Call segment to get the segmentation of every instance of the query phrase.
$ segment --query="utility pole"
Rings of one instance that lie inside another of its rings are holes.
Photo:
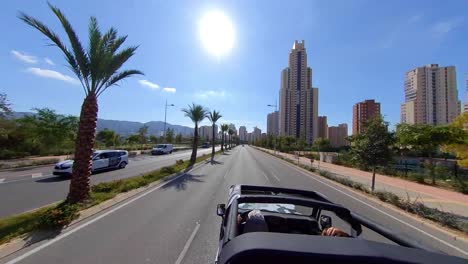
[[[276,120],[276,124],[278,124],[278,128],[276,129],[275,130],[274,135],[275,133],[274,148],[274,153],[277,154],[276,145],[277,147],[277,141],[279,126],[279,120]],[[269,107],[275,107],[275,112],[277,112],[277,103],[276,101],[274,105],[270,104],[266,105]]]
[[[166,100],[165,105],[165,110],[164,123],[164,127],[163,136],[165,141],[166,131],[166,124],[167,108],[169,106],[176,106],[173,104],[168,105],[167,102],[167,98]]]

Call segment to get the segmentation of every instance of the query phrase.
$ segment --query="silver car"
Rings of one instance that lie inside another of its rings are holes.
[[[92,172],[109,169],[125,168],[128,163],[128,152],[124,150],[100,150],[94,152],[92,158]],[[53,175],[71,175],[72,171],[73,164],[73,160],[66,160],[56,164],[54,168]]]

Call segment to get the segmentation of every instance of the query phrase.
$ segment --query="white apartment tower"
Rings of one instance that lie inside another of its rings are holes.
[[[304,138],[308,144],[312,143],[317,138],[318,132],[318,88],[312,88],[312,69],[307,66],[307,56],[304,41],[300,42],[296,40],[289,54],[289,62],[288,67],[283,70],[281,74],[280,102],[279,107],[279,125],[280,135],[285,136],[292,136],[296,138]]]
[[[456,71],[454,66],[441,67],[437,64],[430,64],[425,66],[416,68],[407,72],[405,76],[405,82],[404,86],[405,92],[405,102],[401,106],[401,123],[420,124],[442,125],[450,123],[456,118],[460,110],[456,80]]]

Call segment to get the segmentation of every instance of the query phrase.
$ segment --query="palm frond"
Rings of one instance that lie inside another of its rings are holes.
[[[63,43],[60,39],[56,33],[51,30],[44,24],[38,20],[20,11],[18,18],[25,22],[27,24],[36,29],[43,34],[52,41],[53,45],[57,46],[64,54],[67,61],[71,69],[75,74],[83,85],[85,90],[86,95],[89,92],[88,87],[83,82],[82,74],[80,70],[74,55]]]
[[[207,117],[210,121],[211,122],[214,124],[219,120],[222,116],[219,111],[213,110],[213,112],[210,112]]]
[[[89,25],[89,45],[87,53],[89,60],[89,71],[91,82],[91,90],[95,90],[98,78],[99,80],[98,75],[100,71],[100,54],[102,53],[100,48],[101,34],[97,21],[96,17],[91,17]]]
[[[117,83],[122,80],[133,75],[138,75],[136,74],[143,75],[144,75],[141,71],[137,70],[124,70],[112,76],[106,83],[104,88],[99,91],[101,92],[97,93],[97,97],[98,96],[104,92],[107,88],[114,85],[118,85]]]
[[[61,11],[61,10],[55,7],[48,3],[49,6],[61,23],[65,31],[68,36],[73,52],[74,52],[77,64],[81,72],[84,82],[89,84],[89,60],[86,53],[79,40],[74,30],[68,20]]]

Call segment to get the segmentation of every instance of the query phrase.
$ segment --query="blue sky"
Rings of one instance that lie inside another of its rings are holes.
[[[62,9],[74,26],[80,38],[86,43],[89,17],[96,16],[103,30],[113,25],[122,34],[128,35],[127,45],[140,45],[136,54],[125,67],[141,69],[146,74],[126,80],[118,87],[113,87],[99,98],[99,118],[138,121],[164,120],[164,100],[177,105],[169,109],[167,117],[169,123],[193,126],[180,110],[192,101],[222,112],[224,121],[246,126],[250,132],[257,124],[263,131],[266,127],[266,114],[272,110],[265,105],[274,103],[278,96],[281,70],[287,66],[288,53],[295,39],[305,40],[309,65],[313,70],[313,85],[319,88],[319,114],[328,116],[328,124],[348,123],[351,131],[352,105],[365,99],[375,99],[381,103],[384,117],[393,124],[399,122],[400,104],[404,100],[403,87],[404,73],[412,68],[431,63],[456,66],[459,95],[461,99],[465,96],[465,74],[468,70],[468,1],[461,0],[441,1],[363,1],[342,0],[338,1],[149,1],[83,0],[77,1],[55,0],[50,2]],[[78,115],[84,94],[57,48],[47,46],[48,41],[38,32],[27,26],[16,17],[20,10],[41,20],[64,37],[62,29],[44,1],[6,1],[0,10],[2,39],[0,43],[0,69],[2,80],[0,91],[7,93],[15,111],[27,111],[34,107],[49,107],[65,114]],[[199,36],[199,22],[203,15],[212,10],[223,11],[233,22],[236,40],[230,53],[221,57],[212,56],[203,46]],[[143,79],[159,86],[141,84]]]

